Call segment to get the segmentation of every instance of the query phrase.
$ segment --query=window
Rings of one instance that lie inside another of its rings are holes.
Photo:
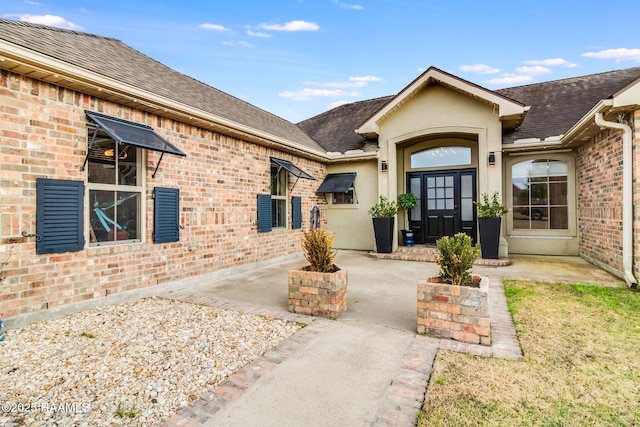
[[[316,192],[322,194],[331,194],[331,198],[332,204],[355,204],[357,203],[354,186],[354,181],[356,176],[356,172],[351,172],[347,173],[340,173],[328,174]]]
[[[471,164],[471,147],[455,146],[443,146],[415,152],[411,154],[410,159],[411,168],[419,168],[442,167],[462,165],[467,165]]]
[[[286,169],[275,164],[271,164],[271,212],[272,228],[285,228],[287,220],[287,190],[288,182],[287,177],[288,175]]]
[[[537,159],[520,162],[512,165],[512,188],[513,194],[512,199],[513,229],[547,230],[565,230],[569,228],[568,219],[568,166],[566,162],[560,160],[546,159]]]
[[[88,172],[89,213],[89,237],[90,247],[119,242],[140,241],[143,232],[142,225],[142,201],[144,192],[142,166],[143,150],[127,144],[119,144],[102,130],[98,130],[94,141],[89,151],[87,168]],[[93,138],[94,131],[90,131],[88,137]]]

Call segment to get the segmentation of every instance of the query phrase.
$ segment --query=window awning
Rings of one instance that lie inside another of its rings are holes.
[[[273,157],[270,157],[271,161],[279,166],[279,170],[283,168],[293,175],[296,176],[296,180],[293,185],[291,189],[292,191],[295,186],[300,178],[306,179],[315,180],[315,178],[295,165],[290,161]]]
[[[276,164],[280,167],[283,168],[298,178],[308,179],[315,180],[315,178],[295,165],[291,162],[287,160],[271,157],[271,161]]]
[[[352,186],[356,176],[356,173],[337,173],[335,174],[328,174],[316,192],[321,194],[332,193],[347,193]]]
[[[119,144],[129,145],[160,152],[162,153],[153,175],[154,177],[160,163],[165,153],[181,156],[186,156],[186,154],[154,131],[152,127],[118,118],[90,111],[85,111],[86,115],[97,125],[96,130],[89,145],[90,150],[96,138],[98,130],[102,130]],[[81,170],[84,170],[89,154],[88,154]]]

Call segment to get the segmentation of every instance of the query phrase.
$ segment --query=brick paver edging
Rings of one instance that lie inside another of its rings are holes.
[[[268,351],[261,357],[248,364],[226,379],[210,392],[200,396],[189,406],[182,409],[167,420],[162,425],[169,427],[193,427],[209,425],[215,420],[215,416],[223,407],[236,398],[264,376],[274,370],[277,366],[323,331],[329,320],[286,312],[259,308],[253,305],[217,300],[210,297],[168,293],[159,297],[219,308],[295,322],[305,323],[307,326],[281,342],[278,346]]]

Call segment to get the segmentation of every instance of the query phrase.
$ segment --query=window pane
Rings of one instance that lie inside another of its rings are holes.
[[[513,210],[512,208],[513,224],[514,229],[568,229],[568,198],[567,173],[568,167],[566,162],[544,159],[537,159],[516,163],[512,168]]]
[[[420,185],[421,179],[413,177],[414,178],[410,178],[410,183],[411,193],[415,195],[418,199],[416,207],[410,210],[411,214],[411,220],[417,221],[421,220],[421,190]]]
[[[469,198],[467,199],[462,199],[461,202],[461,217],[462,221],[472,221],[473,219],[473,201]]]
[[[128,146],[122,149],[121,147],[117,161],[118,167],[118,184],[123,185],[137,186],[137,149],[134,147]]]
[[[118,202],[117,209],[117,223],[122,227],[121,232],[116,235],[117,240],[138,239],[138,222],[139,220],[140,194],[132,192],[117,192],[117,198]]]
[[[279,168],[278,166],[272,165],[271,168],[271,194],[275,196],[286,196],[287,186],[287,171],[283,168]]]
[[[91,207],[90,220],[90,242],[94,243],[120,241],[124,240],[139,239],[138,235],[140,216],[140,193],[128,192],[118,192],[98,190],[90,190],[90,203]]]
[[[423,150],[411,154],[411,168],[420,168],[437,167],[461,165],[467,165],[471,164],[471,148],[467,147],[451,146],[446,147],[440,147]]]
[[[347,193],[333,193],[333,204],[354,204],[354,200],[353,189],[349,189]]]
[[[116,184],[116,178],[115,167],[116,163],[115,158],[115,141],[105,136],[97,136],[89,153],[87,171],[88,169],[88,183]]]
[[[277,228],[281,228],[286,227],[286,200],[282,199],[272,199],[272,227]]]

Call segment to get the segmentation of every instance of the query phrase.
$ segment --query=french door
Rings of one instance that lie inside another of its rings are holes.
[[[473,202],[476,200],[476,169],[470,169],[458,170],[435,171],[429,172],[411,172],[407,174],[407,192],[411,192],[418,197],[419,201],[417,207],[409,211],[410,226],[414,233],[415,243],[433,243],[441,237],[462,232],[466,233],[476,242],[476,214]]]

